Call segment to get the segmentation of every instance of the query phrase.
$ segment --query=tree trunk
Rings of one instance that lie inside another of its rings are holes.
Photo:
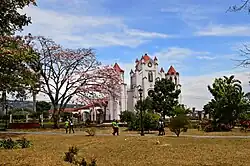
[[[5,115],[6,101],[6,90],[3,90],[2,93],[2,114]]]
[[[106,114],[107,110],[106,112],[107,108],[105,105],[104,110],[104,122],[106,122]]]
[[[60,128],[59,123],[59,118],[60,116],[59,111],[56,105],[56,108],[54,105],[53,118],[54,125],[53,128],[55,129],[59,129]]]
[[[176,129],[176,132],[175,132],[177,136],[178,138],[180,134],[180,129]]]
[[[33,89],[32,93],[33,97],[33,112],[36,112],[36,93]]]
[[[59,122],[59,115],[57,114],[56,116],[55,114],[53,118],[54,124],[53,128],[56,129],[60,129]]]

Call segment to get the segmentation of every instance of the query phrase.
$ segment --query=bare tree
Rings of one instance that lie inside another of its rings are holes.
[[[234,5],[229,7],[228,11],[233,12],[244,10],[248,10],[246,11],[250,12],[250,0],[241,0],[241,4],[237,5]]]
[[[236,60],[234,60],[238,62],[238,66],[247,67],[250,65],[250,46],[247,45],[249,44],[243,44],[243,48],[239,49],[240,53],[240,57],[242,58]],[[236,12],[244,10],[247,10],[249,14],[250,12],[250,0],[241,0],[241,3],[238,5],[236,5],[230,6],[228,10],[226,11],[232,12]]]
[[[41,83],[41,87],[40,91],[48,96],[52,104],[53,108],[53,113],[54,127],[58,128],[60,126],[58,124],[60,112],[63,110],[70,101],[75,100],[84,104],[88,104],[96,101],[100,102],[106,99],[109,95],[118,96],[120,95],[120,87],[121,79],[120,74],[116,71],[110,66],[101,66],[100,62],[96,60],[95,54],[92,49],[65,49],[63,48],[52,40],[44,37],[32,37],[32,42],[33,48],[40,54],[40,59],[37,65],[40,66]]]

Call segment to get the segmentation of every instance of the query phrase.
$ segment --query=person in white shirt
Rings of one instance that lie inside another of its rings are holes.
[[[159,135],[158,133],[159,137],[161,135],[165,135],[165,132],[164,127],[165,127],[164,123],[162,119],[159,119],[158,125]]]
[[[73,118],[72,120],[71,118],[70,123],[69,132],[70,134],[72,130],[73,133],[75,133],[74,130]]]

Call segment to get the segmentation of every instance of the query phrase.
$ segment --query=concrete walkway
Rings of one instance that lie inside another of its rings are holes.
[[[43,135],[66,135],[65,133],[57,132],[32,132],[14,131],[0,131],[0,134],[26,134]],[[196,135],[180,135],[180,137],[184,137],[201,138],[217,138],[230,139],[234,138],[243,139],[250,139],[250,136],[214,136]],[[85,136],[87,134],[83,132],[77,132],[74,134],[66,134],[72,136],[77,135],[81,135]],[[140,136],[140,134],[125,134],[121,136]],[[159,135],[156,134],[145,134],[145,136],[150,137],[154,137]],[[112,134],[96,134],[96,136],[112,136]],[[171,137],[176,135],[171,135],[173,136],[168,136],[166,137]]]

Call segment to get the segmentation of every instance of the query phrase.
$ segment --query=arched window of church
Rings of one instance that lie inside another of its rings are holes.
[[[148,78],[149,82],[153,82],[153,73],[150,71],[148,74]]]
[[[177,86],[177,77],[176,76],[174,77],[175,83]]]

